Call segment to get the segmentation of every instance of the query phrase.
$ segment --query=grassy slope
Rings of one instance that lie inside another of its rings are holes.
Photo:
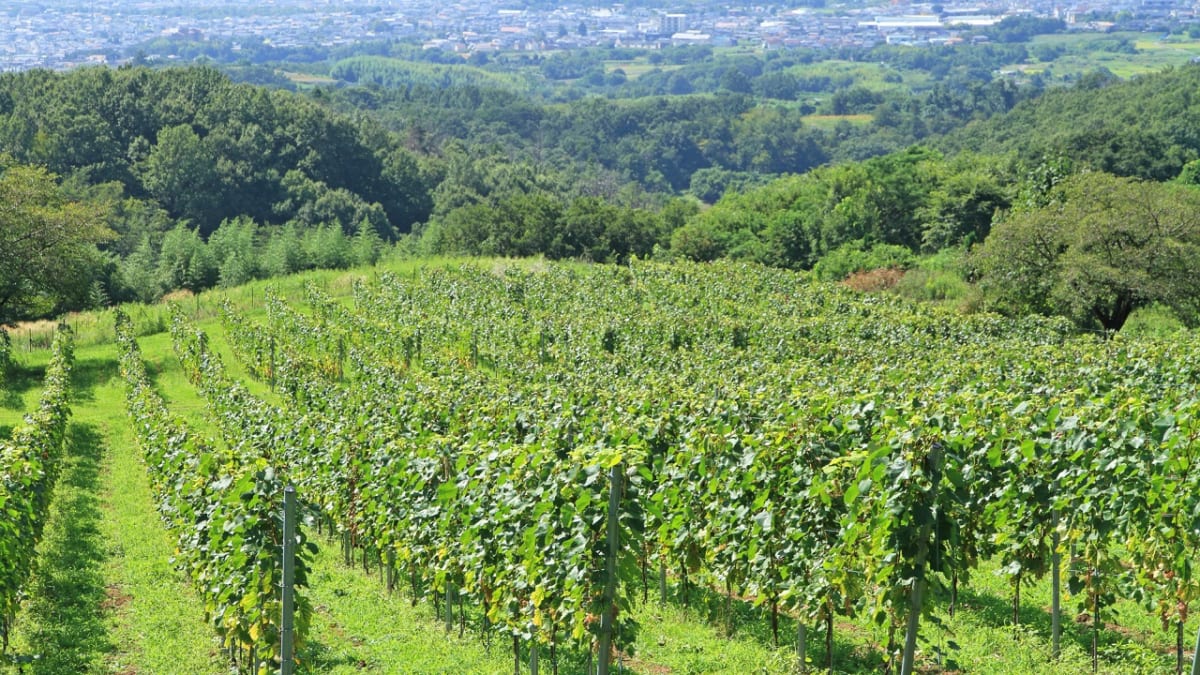
[[[174,547],[156,517],[146,478],[123,411],[123,387],[117,375],[115,349],[105,336],[106,319],[81,316],[75,320],[81,346],[77,353],[75,413],[67,462],[41,549],[41,569],[18,623],[14,654],[32,663],[24,672],[221,673],[228,670],[204,621],[196,595],[168,561]],[[446,635],[429,602],[412,603],[403,593],[388,595],[376,576],[342,564],[336,545],[317,537],[322,550],[312,563],[310,596],[316,609],[311,642],[302,656],[315,673],[513,673],[510,643],[497,635],[487,646],[468,623],[466,636]],[[935,615],[945,628],[923,623],[922,659],[929,670],[936,670],[936,650],[946,651],[945,666],[973,673],[1032,673],[1089,672],[1090,625],[1072,620],[1078,612],[1068,612],[1063,660],[1049,664],[1049,584],[1045,580],[1023,590],[1020,630],[1011,628],[1010,587],[986,565],[961,593],[959,611],[950,619],[943,596]],[[766,612],[745,603],[733,603],[733,637],[725,638],[726,602],[718,596],[696,592],[685,606],[677,599],[659,606],[652,579],[648,602],[634,610],[643,626],[626,673],[793,673],[795,624],[784,616],[780,626],[781,647],[773,648]],[[1160,632],[1156,620],[1140,607],[1125,601],[1101,632],[1102,673],[1172,672],[1174,635]],[[177,414],[212,433],[200,399],[181,373],[166,334],[156,333],[140,340],[151,374]],[[836,672],[879,672],[887,634],[866,622],[838,619],[834,639]],[[17,353],[24,368],[0,409],[0,428],[19,422],[21,409],[33,406],[46,353]],[[232,372],[243,372],[225,346],[218,322],[212,318],[213,296],[188,303]],[[349,293],[349,280],[355,273],[321,273],[311,276],[335,295]],[[809,632],[809,660],[818,665],[824,661],[824,631],[812,626]],[[260,283],[224,294],[249,308],[265,286]],[[583,672],[578,655],[565,654],[560,661],[562,673]],[[303,281],[292,279],[275,283],[284,295],[298,293]],[[273,398],[262,385],[245,378],[256,395]],[[1190,646],[1197,627],[1194,619],[1187,627],[1185,642]],[[142,310],[146,326],[156,322],[152,310]],[[548,672],[547,654],[542,654],[543,672]]]

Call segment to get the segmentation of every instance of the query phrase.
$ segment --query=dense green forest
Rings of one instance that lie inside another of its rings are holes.
[[[630,258],[748,259],[837,279],[876,268],[910,272],[865,282],[963,306],[1071,315],[1082,328],[1119,328],[1130,314],[1087,312],[1066,290],[1024,303],[1031,291],[987,278],[1001,273],[981,247],[994,229],[1074,208],[1091,192],[1057,187],[1079,172],[1195,184],[1200,177],[1196,90],[1200,67],[1186,66],[1124,81],[1102,71],[1058,89],[992,75],[998,65],[1029,57],[1024,44],[999,44],[923,49],[883,47],[857,54],[826,55],[803,51],[750,56],[693,49],[665,50],[634,78],[603,66],[614,50],[545,57],[534,63],[542,80],[482,63],[452,65],[401,59],[393,52],[348,55],[327,69],[337,80],[301,90],[239,82],[211,67],[86,69],[63,73],[40,71],[0,75],[0,137],[5,189],[19,207],[3,215],[7,232],[39,231],[56,222],[75,237],[22,240],[7,233],[5,270],[0,282],[0,321],[8,322],[125,300],[151,301],[175,289],[198,290],[306,269],[370,264],[383,255],[459,253],[624,262]],[[1187,323],[1194,313],[1179,301],[1179,286],[1149,273],[1124,275],[1125,289],[1108,291],[1133,309],[1159,303]],[[1181,218],[1163,238],[1146,240],[1188,265],[1197,234],[1191,222]],[[1190,203],[1187,189],[1153,192],[1172,205]],[[677,93],[666,80],[685,76],[689,93]],[[838,75],[847,57],[872,59]],[[29,261],[68,260],[70,269]],[[555,77],[569,84],[546,90]]]
[[[1100,171],[1161,181],[1177,178],[1185,164],[1200,157],[1200,107],[1195,96],[1200,87],[1200,68],[1187,66],[1124,81],[1100,71],[1069,88],[1048,90],[1041,97],[1016,106],[1009,114],[966,126],[951,133],[936,145],[948,151],[971,150],[990,154],[1012,152],[1028,160],[1049,155],[1072,158]]]

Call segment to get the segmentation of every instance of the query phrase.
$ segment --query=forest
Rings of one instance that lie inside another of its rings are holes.
[[[898,290],[919,298],[1004,311],[1030,311],[1074,317],[1081,328],[1116,329],[1138,308],[1156,305],[1186,324],[1194,318],[1177,280],[1145,279],[1145,269],[1119,273],[1129,310],[1103,316],[1079,306],[1080,293],[1065,290],[1033,305],[1020,299],[1040,292],[993,281],[1002,273],[985,243],[995,227],[1013,228],[1086,193],[1059,186],[1080,173],[1185,187],[1153,189],[1182,215],[1200,175],[1200,111],[1193,99],[1200,67],[1188,65],[1126,80],[1098,70],[1066,87],[994,76],[999,65],[1029,57],[1025,44],[1001,43],[927,49],[887,47],[838,56],[869,60],[870,87],[862,69],[829,76],[831,56],[802,51],[749,56],[683,47],[652,56],[658,64],[618,83],[620,67],[591,78],[621,51],[550,56],[527,66],[566,86],[548,89],[518,72],[409,60],[392,53],[350,55],[329,66],[330,79],[300,88],[234,81],[260,66],[88,69],[59,73],[36,71],[0,75],[0,186],[10,194],[37,194],[37,201],[6,215],[6,233],[62,222],[78,236],[69,256],[62,240],[5,244],[23,262],[5,265],[0,283],[0,320],[6,323],[128,300],[152,301],[179,288],[194,291],[307,269],[371,264],[384,255],[463,254],[622,262],[632,258],[747,259],[835,280],[879,268],[912,272]],[[1195,226],[1181,220],[1154,245],[1186,262],[1195,245]],[[673,90],[670,79],[687,78],[686,93]]]

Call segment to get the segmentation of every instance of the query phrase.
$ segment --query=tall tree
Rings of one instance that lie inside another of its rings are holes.
[[[69,307],[84,301],[93,271],[101,259],[95,245],[113,235],[104,225],[104,214],[97,212],[94,206],[69,201],[63,196],[53,175],[43,169],[17,165],[5,169],[0,177],[0,325]]]
[[[219,205],[213,198],[218,186],[217,159],[190,125],[182,124],[159,131],[157,142],[141,167],[142,181],[147,191],[174,216],[186,218],[201,226],[203,235],[211,232],[219,221],[217,217]]]
[[[1193,325],[1200,314],[1200,249],[1200,192],[1183,186],[1143,182],[1102,173],[1083,173],[1067,179],[1052,190],[1048,204],[1009,213],[994,229],[975,257],[984,290],[997,308],[1013,313],[1034,312],[1069,316],[1082,326],[1119,330],[1134,309],[1156,302],[1169,306],[1185,321]]]

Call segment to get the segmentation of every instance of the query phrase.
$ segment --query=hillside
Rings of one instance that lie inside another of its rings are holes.
[[[314,509],[302,532],[320,550],[302,553],[301,672],[523,672],[536,651],[545,671],[582,672],[605,633],[596,617],[621,606],[614,637],[626,672],[793,673],[798,635],[814,667],[831,655],[837,672],[876,672],[884,660],[896,665],[910,601],[926,609],[914,662],[923,672],[1040,673],[1089,670],[1093,645],[1101,672],[1170,672],[1178,636],[1198,630],[1195,586],[1186,580],[1193,529],[1157,526],[1194,509],[1200,483],[1186,440],[1195,432],[1194,372],[1175,366],[1195,359],[1190,341],[1101,341],[1072,335],[1063,321],[951,314],[762,267],[732,264],[623,266],[431,261],[420,264],[293,277],[185,299],[174,307],[128,307],[119,346],[113,342],[113,312],[73,317],[77,359],[62,479],[51,503],[36,579],[14,625],[11,657],[41,673],[64,667],[215,673],[274,654],[278,624],[265,590],[277,572],[269,551],[250,546],[286,479]],[[35,395],[47,352],[16,340],[17,377],[4,383],[21,401]],[[1059,661],[1052,661],[1050,571],[1062,536],[1065,613]],[[604,595],[606,550],[616,556],[616,595]],[[245,585],[204,584],[215,569],[247,579]],[[615,499],[617,541],[605,520]],[[913,574],[928,591],[910,599]],[[5,429],[21,403],[0,413]]]
[[[953,131],[934,145],[952,153],[967,150],[987,154],[1014,153],[1032,163],[1046,157],[1065,157],[1096,169],[1124,176],[1133,176],[1160,181],[1176,178],[1185,164],[1200,156],[1200,65],[1192,64],[1122,81],[1104,73],[1095,73],[1066,88],[1048,89],[1041,97],[1020,103],[1009,112]]]

